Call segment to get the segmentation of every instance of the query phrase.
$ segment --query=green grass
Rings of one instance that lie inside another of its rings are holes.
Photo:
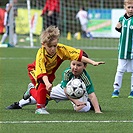
[[[131,122],[133,119],[133,99],[129,99],[127,98],[130,92],[130,73],[125,73],[123,79],[123,85],[121,89],[120,96],[118,99],[112,99],[111,94],[114,88],[112,87],[116,70],[117,64],[117,50],[85,50],[89,55],[93,59],[97,61],[103,60],[107,63],[104,65],[96,66],[88,65],[87,70],[90,75],[94,85],[96,94],[103,111],[103,114],[96,114],[92,111],[85,113],[76,113],[73,109],[71,103],[68,101],[64,101],[57,104],[53,101],[49,102],[48,106],[48,110],[51,115],[35,115],[35,105],[26,106],[21,110],[6,110],[5,107],[11,104],[16,101],[20,100],[30,81],[27,74],[27,64],[34,61],[37,49],[12,48],[0,48],[0,101],[0,133],[115,133],[125,133],[123,132],[132,133],[133,131],[133,122]],[[69,66],[69,61],[65,61],[58,70],[56,74],[57,76],[54,82],[54,85],[60,82],[62,73],[65,68]],[[70,122],[75,120],[77,122]],[[69,122],[64,122],[68,120]]]

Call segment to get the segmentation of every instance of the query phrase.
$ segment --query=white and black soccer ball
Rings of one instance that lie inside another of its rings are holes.
[[[71,80],[67,83],[66,88],[66,94],[70,97],[74,99],[78,99],[82,97],[84,94],[86,90],[86,87],[84,83],[81,79],[76,78]]]
[[[76,32],[73,37],[76,38],[78,37],[78,32]]]

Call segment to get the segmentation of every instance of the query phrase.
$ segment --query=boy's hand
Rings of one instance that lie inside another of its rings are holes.
[[[95,62],[94,61],[93,66],[97,66],[103,64],[104,64],[106,63],[102,61],[100,62]]]
[[[99,111],[95,111],[95,113],[104,113],[100,111]]]
[[[50,92],[52,89],[52,84],[50,83],[46,85],[46,90]]]
[[[122,25],[119,21],[116,26],[117,28],[121,28],[122,26]]]
[[[54,12],[52,11],[48,11],[48,15],[47,13],[48,16],[52,16]]]
[[[47,76],[46,75],[42,77],[43,80],[46,86],[46,90],[50,92],[52,89],[52,85],[49,81]]]
[[[82,102],[78,100],[74,100],[74,104],[75,102],[76,106],[80,106],[85,105],[87,104],[84,102]]]

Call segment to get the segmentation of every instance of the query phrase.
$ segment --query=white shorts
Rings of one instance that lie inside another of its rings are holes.
[[[51,93],[50,92],[50,97],[51,99],[56,101],[57,102],[61,101],[62,100],[69,100],[66,95],[64,91],[60,86],[60,84],[58,84],[58,85],[53,87]],[[86,103],[86,106],[80,110],[78,111],[81,112],[86,112],[90,110],[91,106],[90,107],[90,102],[87,101],[88,97],[88,96],[87,92],[86,92],[83,97],[79,99],[81,101]],[[75,109],[75,104],[71,103],[73,104],[74,111]]]
[[[88,23],[84,24],[82,24],[81,27],[82,31],[86,31],[85,32],[87,31],[87,27]]]
[[[129,59],[118,59],[118,62],[117,71],[124,72],[133,72],[133,60]]]

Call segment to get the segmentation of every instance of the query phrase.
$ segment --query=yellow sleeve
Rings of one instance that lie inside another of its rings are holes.
[[[74,47],[69,46],[62,44],[58,44],[58,53],[60,56],[60,58],[61,56],[63,60],[76,60],[81,61],[82,56],[83,52],[82,50],[74,48]]]
[[[46,69],[44,64],[45,62],[44,54],[43,49],[44,48],[40,48],[37,53],[36,58],[36,67],[35,65],[36,73],[35,74],[38,79],[38,76],[46,73]]]

